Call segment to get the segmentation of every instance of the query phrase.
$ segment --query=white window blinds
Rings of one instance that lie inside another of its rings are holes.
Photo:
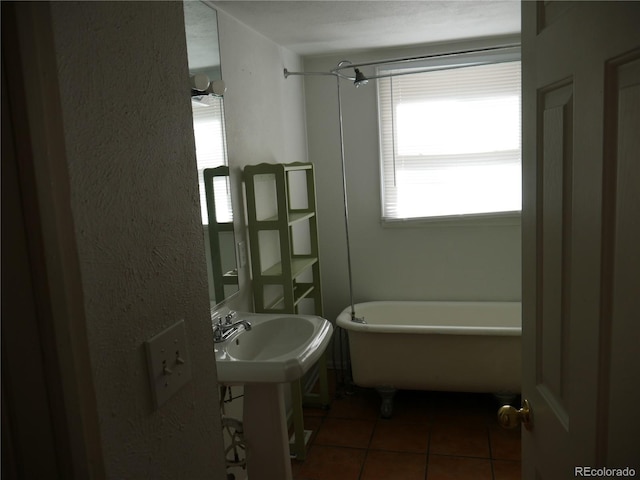
[[[224,119],[223,99],[219,97],[208,96],[206,104],[192,102],[194,131],[198,172],[201,212],[203,224],[208,225],[207,207],[203,173],[204,169],[228,165]],[[221,178],[216,181],[215,189],[216,217],[219,222],[227,222],[232,220],[231,208],[228,182]]]
[[[379,74],[391,73],[401,75],[380,79],[378,88],[379,100],[382,181],[383,185],[383,217],[388,220],[478,214],[496,212],[519,211],[521,207],[521,80],[519,60],[507,62],[465,66],[423,73],[406,74],[407,70],[379,70]]]

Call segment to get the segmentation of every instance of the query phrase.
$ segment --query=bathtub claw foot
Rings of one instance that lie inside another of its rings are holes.
[[[392,387],[377,387],[376,390],[381,397],[382,403],[381,402],[380,413],[381,417],[387,419],[391,417],[393,412],[393,400],[397,390]]]

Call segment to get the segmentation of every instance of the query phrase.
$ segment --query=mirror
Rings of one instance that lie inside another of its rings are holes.
[[[192,87],[192,105],[202,220],[206,252],[210,299],[212,304],[217,304],[228,298],[239,290],[230,188],[224,117],[224,107],[222,95],[224,88],[222,81],[218,41],[217,14],[215,9],[200,1],[183,2],[189,69]]]

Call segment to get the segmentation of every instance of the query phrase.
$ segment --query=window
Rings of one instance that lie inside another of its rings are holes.
[[[228,164],[226,149],[226,139],[224,127],[224,116],[223,99],[219,97],[207,96],[205,101],[192,101],[194,135],[195,140],[201,211],[203,225],[209,225],[203,172],[205,168],[212,168]],[[219,222],[231,221],[232,217],[228,182],[228,178],[218,177],[214,188],[216,205],[216,216]]]
[[[472,58],[449,68],[417,73],[392,67],[377,70],[379,75],[391,74],[395,76],[379,79],[380,138],[383,199],[383,219],[391,220],[521,211],[521,82],[519,53],[512,54],[482,61]]]

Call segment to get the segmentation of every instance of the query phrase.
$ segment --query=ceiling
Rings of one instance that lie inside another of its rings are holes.
[[[266,37],[300,55],[310,55],[357,50],[414,45],[489,36],[516,34],[520,32],[520,4],[519,0],[409,1],[393,1],[379,0],[357,1],[336,0],[330,1],[273,1],[269,0],[255,1],[233,0],[212,2],[215,6]]]

